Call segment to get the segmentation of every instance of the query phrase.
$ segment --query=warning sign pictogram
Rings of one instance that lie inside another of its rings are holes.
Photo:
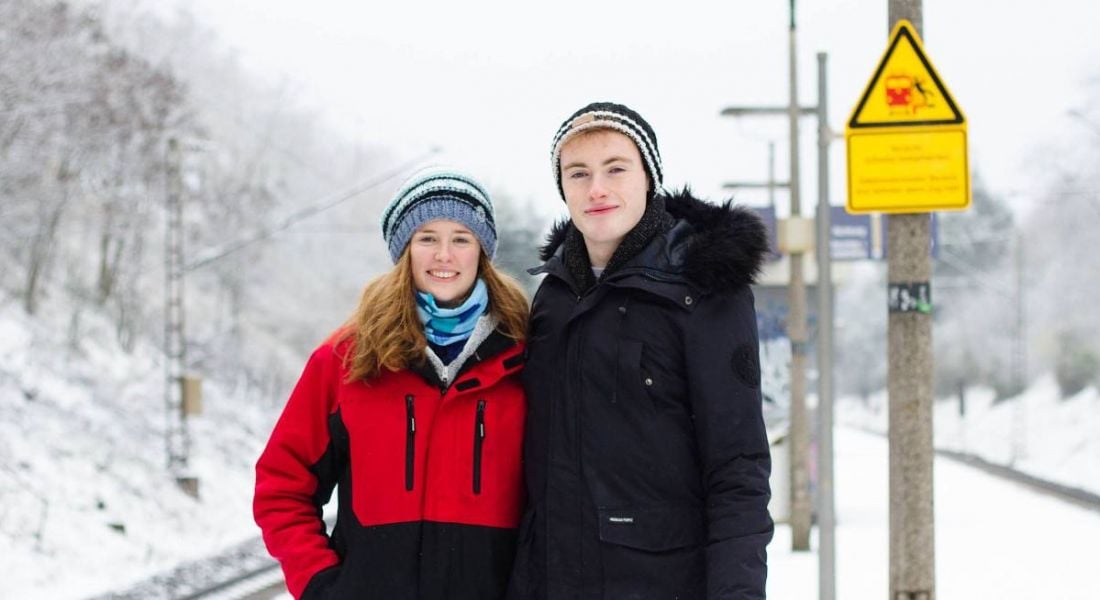
[[[855,128],[960,124],[966,121],[951,95],[925,54],[920,41],[907,22],[903,20],[896,28],[889,45],[849,119],[849,127]]]

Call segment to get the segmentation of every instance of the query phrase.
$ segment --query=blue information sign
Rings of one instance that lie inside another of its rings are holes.
[[[885,260],[887,254],[887,238],[886,215],[854,214],[848,213],[843,206],[831,206],[830,215],[830,253],[833,261]],[[767,261],[774,261],[780,258],[777,240],[777,216],[773,206],[748,208],[760,217],[767,231],[769,250]],[[937,257],[938,221],[936,213],[931,213],[931,257]]]

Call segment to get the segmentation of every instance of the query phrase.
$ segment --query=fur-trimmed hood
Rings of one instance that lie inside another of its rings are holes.
[[[637,258],[638,266],[681,275],[692,284],[706,290],[721,291],[753,283],[761,268],[768,249],[768,241],[765,228],[759,217],[748,209],[733,205],[732,199],[719,204],[713,204],[696,198],[686,186],[678,192],[665,193],[664,197],[666,210],[677,221],[672,229],[657,239]],[[540,258],[547,263],[541,270],[554,271],[553,263],[561,263],[564,241],[572,225],[570,220],[564,219],[556,222],[540,250]]]

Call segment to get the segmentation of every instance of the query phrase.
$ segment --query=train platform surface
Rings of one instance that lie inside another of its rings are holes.
[[[934,484],[936,571],[936,598],[976,600],[988,599],[1009,600],[1094,600],[1100,597],[1097,555],[1100,542],[1100,511],[1076,505],[937,455],[934,466]],[[836,563],[836,598],[847,600],[879,599],[888,596],[889,569],[888,490],[888,445],[885,437],[839,426],[835,431]],[[791,552],[789,527],[777,524],[775,537],[769,548],[768,598],[776,600],[810,600],[818,597],[818,561],[816,528],[811,537],[811,552]]]

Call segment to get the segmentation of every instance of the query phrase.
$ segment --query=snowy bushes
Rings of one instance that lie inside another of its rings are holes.
[[[1100,360],[1095,351],[1083,343],[1076,335],[1065,333],[1060,336],[1059,348],[1055,364],[1055,375],[1062,397],[1067,398],[1077,394],[1091,384],[1100,384]]]

